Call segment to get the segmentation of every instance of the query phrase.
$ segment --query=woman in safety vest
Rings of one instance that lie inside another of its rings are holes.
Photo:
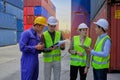
[[[72,41],[69,51],[70,55],[71,53],[70,64],[70,80],[76,80],[77,78],[77,74],[79,70],[80,77],[80,80],[86,80],[86,77],[90,63],[90,55],[87,54],[85,50],[85,48],[86,48],[90,47],[91,43],[91,37],[90,39],[87,35],[88,26],[84,23],[81,23],[78,27],[78,29],[79,35],[73,37]]]

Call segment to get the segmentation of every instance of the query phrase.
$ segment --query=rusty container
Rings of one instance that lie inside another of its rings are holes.
[[[120,32],[119,29],[120,31],[120,3],[115,3],[117,4],[111,4],[110,7],[110,20],[109,18],[110,22],[110,28],[111,30],[110,31],[112,43],[111,54],[111,60],[110,58],[111,64],[110,62],[111,66],[110,64],[110,70],[119,70],[120,72],[120,48],[119,50],[120,46],[120,43],[119,45],[120,39],[120,34],[119,36]]]

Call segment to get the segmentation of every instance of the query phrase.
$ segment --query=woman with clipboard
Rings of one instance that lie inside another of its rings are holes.
[[[78,27],[78,31],[79,35],[75,36],[73,36],[71,43],[70,49],[69,50],[70,55],[71,53],[70,62],[70,80],[76,80],[77,78],[77,74],[79,70],[80,77],[80,80],[86,80],[87,73],[90,65],[90,55],[86,53],[86,52],[85,48],[88,47],[90,47],[91,43],[91,38],[87,36],[88,27],[85,23],[81,23]]]

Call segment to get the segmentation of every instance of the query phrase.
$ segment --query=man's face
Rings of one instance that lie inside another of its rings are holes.
[[[99,35],[102,29],[96,25],[95,30],[97,35],[98,34]]]
[[[38,33],[41,33],[44,28],[44,25],[37,24],[36,26],[35,24],[35,28]]]
[[[54,32],[55,30],[56,25],[52,25],[48,24],[49,28],[50,33],[51,32]]]

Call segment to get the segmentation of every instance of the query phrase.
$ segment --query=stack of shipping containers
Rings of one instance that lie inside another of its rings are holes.
[[[24,30],[26,30],[30,28],[33,24],[34,19],[39,16],[42,16],[46,18],[46,19],[51,16],[56,16],[56,9],[52,2],[50,1],[52,0],[24,0]],[[44,28],[44,31],[48,29],[47,26]]]
[[[112,46],[110,56],[111,54],[110,63],[110,71],[114,71],[115,70],[120,71],[120,57],[119,59],[120,55],[120,51],[119,47],[120,49],[120,43],[119,45],[120,39],[120,35],[119,37],[120,31],[119,32],[120,28],[120,0],[91,0],[91,21],[90,34],[91,38],[92,36],[93,42],[94,44],[97,37],[95,34],[94,27],[96,26],[92,23],[95,21],[99,19],[100,18],[104,18],[108,20],[110,24],[109,23],[109,27],[108,34],[110,35],[112,42]]]
[[[39,16],[43,16],[47,19],[50,16],[56,16],[56,9],[52,2],[50,1],[52,0],[16,0],[18,1],[14,0],[0,0],[0,46],[12,45],[17,44],[18,40],[19,41],[21,33],[22,33],[24,29],[25,30],[29,28],[33,25],[33,20],[34,22],[35,17]],[[47,27],[45,27],[44,31],[47,30]],[[23,20],[24,18],[24,22]]]
[[[71,9],[72,7],[71,12],[71,37],[73,37],[73,36],[78,34],[77,31],[78,25],[81,23],[86,23],[89,27],[90,25],[90,0],[71,0]]]
[[[19,37],[16,36],[23,31],[23,1],[21,0],[16,0],[18,1],[14,0],[0,0],[0,46],[12,45],[17,43],[17,39],[18,41]]]

